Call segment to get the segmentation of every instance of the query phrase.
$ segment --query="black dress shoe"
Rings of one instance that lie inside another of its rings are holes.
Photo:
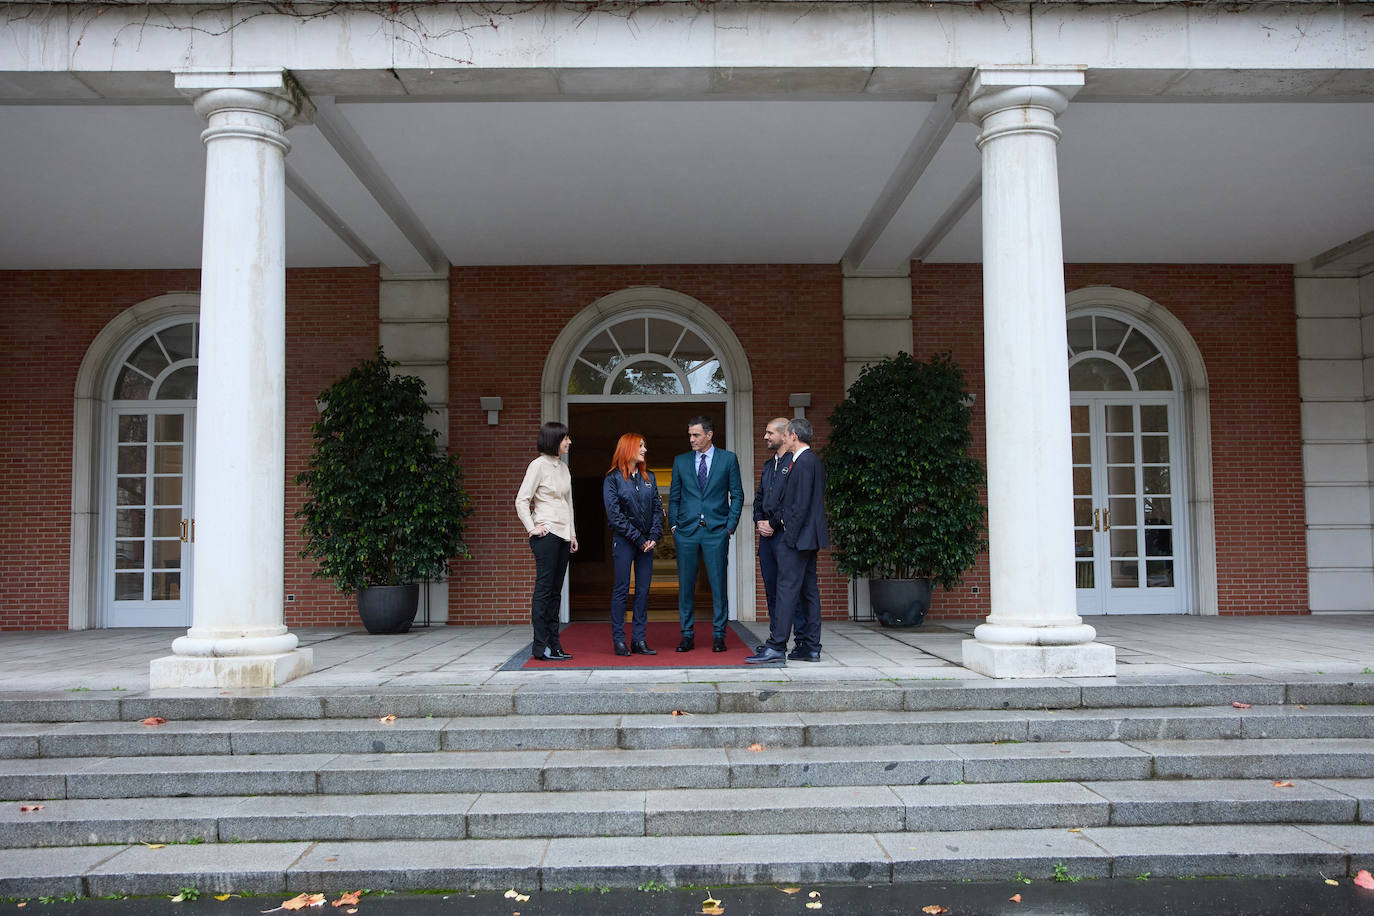
[[[765,645],[761,649],[757,654],[745,657],[745,663],[753,664],[780,663],[785,666],[787,657],[784,653],[776,649],[771,648]]]
[[[549,647],[545,647],[542,652],[532,651],[532,659],[540,661],[561,661],[572,657],[566,655],[557,653],[555,650]]]
[[[815,662],[820,662],[820,651],[813,652],[799,648],[794,648],[794,650],[787,655],[788,659],[800,661]]]
[[[618,656],[629,656],[631,652],[628,646],[623,642],[614,642],[614,654]]]
[[[680,652],[686,652],[694,650],[694,637],[683,637],[680,642],[675,651]]]
[[[712,652],[727,652],[726,642],[723,637],[715,637],[713,640]]]
[[[657,655],[656,650],[650,648],[644,640],[633,641],[630,648],[631,652],[647,655]]]
[[[568,660],[573,658],[572,655],[564,651],[561,645],[555,645],[548,650],[552,653],[549,657],[558,660]]]

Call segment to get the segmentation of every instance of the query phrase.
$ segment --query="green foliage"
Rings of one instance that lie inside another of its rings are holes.
[[[982,463],[969,453],[972,445],[970,400],[961,371],[947,353],[925,362],[901,353],[865,368],[831,416],[831,438],[822,455],[826,472],[828,519],[834,558],[843,573],[890,578],[927,578],[949,590],[954,587],[986,547],[985,509],[979,498],[985,475]]]
[[[1061,862],[1053,865],[1053,881],[1063,883],[1076,883],[1083,879],[1081,876],[1076,876],[1069,872],[1068,867]]]
[[[425,418],[432,410],[426,403],[424,382],[417,377],[393,375],[394,361],[387,360],[379,346],[376,358],[361,364],[319,396],[326,406],[312,430],[315,446],[306,470],[297,476],[296,483],[307,488],[309,498],[295,516],[303,519],[302,532],[307,542],[300,555],[318,560],[315,577],[332,579],[345,594],[362,587],[408,584],[426,578],[442,578],[449,558],[469,555],[461,534],[471,509],[456,456],[439,453],[436,432],[426,427]]]

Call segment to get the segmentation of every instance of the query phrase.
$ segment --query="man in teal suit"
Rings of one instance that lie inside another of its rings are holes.
[[[683,652],[694,650],[694,595],[699,559],[705,563],[713,601],[713,651],[724,652],[728,612],[726,589],[728,546],[742,513],[744,495],[738,459],[734,453],[713,446],[713,422],[701,415],[689,421],[688,434],[692,451],[675,457],[669,496],[668,521],[674,536],[679,578],[679,611],[682,639],[676,651]]]

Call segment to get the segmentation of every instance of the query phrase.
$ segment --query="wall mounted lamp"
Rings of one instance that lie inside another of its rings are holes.
[[[481,409],[487,412],[487,424],[493,426],[498,425],[499,412],[503,409],[503,399],[500,397],[479,397]]]
[[[812,397],[810,393],[793,393],[789,395],[789,406],[794,407],[794,418],[804,418],[806,415],[806,408],[810,406]]]

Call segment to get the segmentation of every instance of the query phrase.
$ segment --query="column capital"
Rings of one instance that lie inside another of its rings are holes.
[[[283,130],[299,123],[313,122],[314,107],[307,94],[289,71],[281,69],[243,70],[228,71],[192,69],[174,73],[174,85],[177,90],[193,100],[196,111],[208,120],[214,112],[233,109],[244,110],[267,115],[281,122]]]
[[[1050,123],[1067,108],[1068,102],[1085,83],[1084,67],[982,67],[975,70],[961,93],[957,106],[963,109],[967,120],[982,124],[992,115],[1005,110],[1021,108],[1041,109],[1050,113]]]

